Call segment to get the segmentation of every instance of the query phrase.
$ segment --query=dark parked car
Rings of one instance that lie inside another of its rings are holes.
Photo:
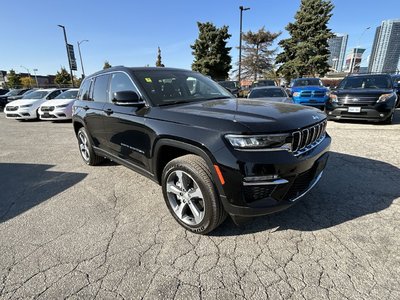
[[[397,75],[392,75],[393,83],[394,81],[394,86],[395,86],[398,99],[397,98],[397,103],[396,107],[400,107],[400,74],[395,74]]]
[[[7,93],[3,95],[0,95],[0,108],[4,108],[7,103],[14,100],[21,99],[26,92],[30,90],[31,89],[14,89],[12,90],[11,90]]]
[[[331,92],[330,99],[326,105],[326,111],[329,119],[338,120],[342,119],[359,120],[363,120],[386,123],[388,124],[392,123],[394,113],[397,100],[396,91],[391,76],[386,74],[366,74],[364,75],[351,75],[344,78],[336,89]]]
[[[2,89],[1,87],[0,91],[0,95],[3,95],[9,92],[9,90],[7,89]]]
[[[287,93],[284,88],[279,87],[275,87],[268,86],[264,87],[257,87],[251,90],[248,96],[249,99],[253,99],[269,101],[275,102],[292,103],[293,103],[293,100],[289,97]]]
[[[238,222],[244,217],[265,215],[285,209],[294,204],[318,182],[326,165],[331,139],[325,131],[326,115],[321,111],[308,107],[236,98],[212,80],[196,72],[169,68],[137,68],[115,67],[85,77],[73,108],[73,124],[82,158],[87,165],[96,165],[106,157],[146,176],[161,185],[166,205],[177,222],[188,230],[203,234],[208,233],[224,221],[227,214],[231,215],[234,221]]]
[[[250,87],[250,89],[252,89],[256,87],[267,86],[276,86],[276,84],[274,80],[264,79],[260,80],[257,80],[252,83]]]
[[[238,81],[218,81],[218,84],[225,88],[226,89],[235,96],[238,97],[239,95],[240,90],[239,83]]]

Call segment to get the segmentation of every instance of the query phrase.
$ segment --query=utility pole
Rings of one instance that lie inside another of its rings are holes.
[[[243,11],[251,9],[248,7],[246,8],[242,6],[239,7],[240,11],[240,33],[239,50],[239,63],[238,76],[239,86],[241,82],[241,59],[242,41],[242,17]]]
[[[90,40],[81,40],[83,41],[78,42],[80,41],[77,42],[79,55],[80,57],[81,66],[82,70],[82,79],[85,78],[85,74],[84,70],[83,61],[80,48],[80,44],[84,43],[82,42],[87,42]]]

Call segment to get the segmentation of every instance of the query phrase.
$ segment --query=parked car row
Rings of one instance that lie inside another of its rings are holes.
[[[338,86],[331,89],[325,87],[319,78],[299,78],[292,80],[289,86],[286,90],[276,86],[273,80],[261,80],[253,82],[248,93],[247,98],[257,98],[269,101],[292,103],[315,107],[325,111],[329,119],[334,120],[346,119],[353,120],[364,120],[389,124],[392,124],[395,109],[400,106],[400,74],[395,75],[383,74],[351,74],[343,79]],[[222,82],[221,85],[225,87],[227,82]]]
[[[53,88],[51,89],[35,89],[23,95],[21,99],[11,101],[5,105],[4,112],[7,119],[25,120],[29,119],[56,120],[67,120],[72,118],[72,106],[76,98],[79,89],[63,89]]]

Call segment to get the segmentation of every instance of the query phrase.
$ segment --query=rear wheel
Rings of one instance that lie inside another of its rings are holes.
[[[103,160],[103,157],[101,157],[95,154],[87,133],[84,127],[81,127],[78,131],[77,135],[79,148],[82,157],[85,163],[92,166],[100,164]]]
[[[162,176],[162,188],[165,202],[172,215],[181,226],[193,232],[201,234],[205,234],[211,231],[220,225],[225,219],[227,215],[220,201],[219,197],[212,179],[211,173],[206,163],[201,157],[194,155],[185,155],[169,162],[164,169]]]

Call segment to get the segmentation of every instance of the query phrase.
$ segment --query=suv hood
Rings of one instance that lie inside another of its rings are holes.
[[[8,104],[8,105],[13,106],[17,106],[33,104],[39,101],[43,101],[43,99],[18,99],[20,100],[15,100]]]
[[[42,106],[50,106],[67,105],[73,103],[77,99],[51,99],[53,100],[44,101],[46,102],[42,103]]]
[[[292,87],[291,90],[292,92],[305,91],[303,90],[316,91],[328,91],[328,88],[319,86],[303,86],[299,87]]]
[[[230,98],[228,99],[203,101],[194,103],[160,107],[155,108],[151,113],[151,117],[172,122],[212,129],[223,132],[257,133],[286,132],[309,126],[319,122],[326,118],[326,115],[320,110],[310,107],[299,105],[273,102],[260,100],[242,99],[234,99]]]
[[[370,97],[374,96],[379,97],[380,95],[395,92],[391,89],[339,89],[332,92],[338,96],[342,96],[349,95],[353,97],[359,96],[360,97]]]

